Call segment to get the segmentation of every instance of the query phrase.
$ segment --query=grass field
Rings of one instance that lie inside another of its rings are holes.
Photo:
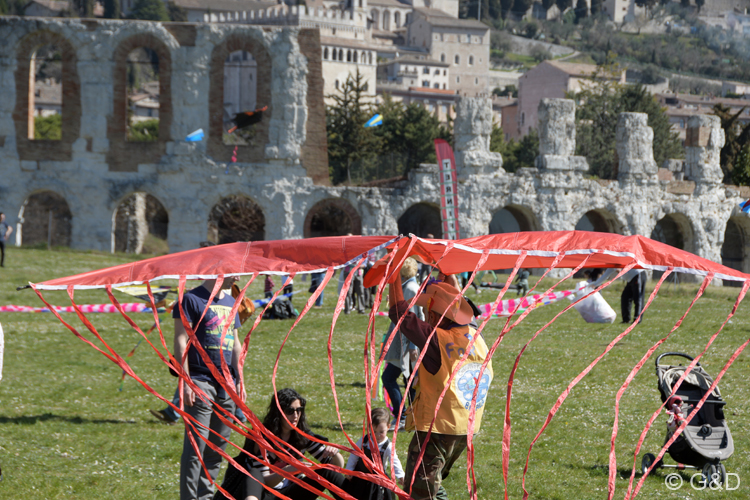
[[[4,371],[0,387],[0,465],[5,476],[0,484],[0,498],[79,499],[172,499],[178,496],[178,477],[183,428],[158,423],[147,410],[165,406],[131,378],[119,392],[121,370],[70,333],[50,314],[0,313],[5,335]],[[630,370],[652,344],[665,335],[686,309],[698,285],[665,285],[641,324],[623,340],[576,386],[532,452],[527,482],[532,499],[606,499],[609,444],[616,393]],[[560,392],[623,330],[623,325],[587,325],[573,309],[544,331],[526,351],[516,374],[511,410],[513,426],[509,486],[510,498],[522,498],[521,476],[528,446]],[[294,331],[281,355],[277,387],[292,386],[308,398],[308,416],[315,431],[339,443],[346,443],[337,422],[327,371],[326,342],[334,301],[335,284],[327,288],[324,308],[311,311]],[[501,441],[507,379],[515,357],[533,333],[561,310],[568,302],[538,308],[502,341],[493,359],[495,378],[487,403],[481,432],[476,439],[476,466],[480,499],[502,498]],[[667,489],[663,469],[647,479],[639,498],[744,499],[750,497],[750,369],[747,354],[743,353],[721,381],[729,424],[735,440],[735,454],[725,465],[741,479],[735,491],[695,491],[688,485],[692,471],[683,473],[685,484],[677,492]],[[16,292],[15,286],[130,261],[131,256],[63,251],[10,249],[0,273],[0,304],[42,305],[31,290]],[[336,385],[346,431],[358,435],[364,410],[363,347],[367,316],[354,314],[341,317],[334,333],[333,350]],[[652,359],[644,366],[622,399],[617,454],[618,473],[616,498],[623,498],[637,438],[650,414],[660,405]],[[672,350],[697,355],[730,311],[739,289],[711,287],[667,343],[657,353]],[[289,321],[264,321],[253,334],[245,370],[249,407],[263,415],[271,393],[271,371],[283,337],[293,323]],[[704,357],[702,365],[715,376],[735,349],[750,336],[748,306],[744,303]],[[176,381],[144,342],[130,360],[135,372],[160,393],[170,398]],[[110,345],[124,357],[138,341],[138,336],[118,314],[88,315]],[[466,498],[465,462],[457,464],[445,484],[451,498]],[[666,417],[662,414],[647,437],[643,451],[657,452],[664,439]],[[77,303],[106,303],[104,292],[86,291],[75,294]],[[504,320],[492,319],[484,335],[489,344],[496,339]],[[70,305],[63,291],[44,294],[53,304]],[[603,295],[618,310],[620,283]],[[300,310],[310,282],[296,282],[303,291],[293,301]],[[262,279],[250,286],[250,297],[262,297]],[[148,314],[132,315],[143,329],[151,326]],[[397,446],[402,456],[410,435],[399,435]],[[387,318],[377,318],[377,332],[386,332]],[[489,302],[494,296],[485,291],[476,302]],[[171,345],[171,321],[166,323],[167,345]],[[75,327],[82,327],[72,314],[65,316]]]

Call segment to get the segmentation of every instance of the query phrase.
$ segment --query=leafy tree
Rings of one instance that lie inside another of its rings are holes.
[[[555,6],[555,0],[542,0],[542,7],[543,7],[545,11],[548,11],[554,4]]]
[[[734,181],[734,173],[735,163],[739,154],[750,142],[750,123],[742,125],[740,121],[740,117],[746,108],[744,107],[736,113],[731,113],[731,109],[721,104],[718,104],[713,107],[714,114],[720,118],[722,127],[725,134],[725,144],[720,153],[720,163],[724,172],[724,182]]]
[[[502,17],[502,0],[489,0],[488,7],[489,17],[494,20],[498,19]]]
[[[578,93],[570,96],[580,103],[576,110],[576,132],[577,154],[587,157],[591,174],[604,179],[613,179],[617,177],[616,128],[620,112],[639,112],[648,114],[648,124],[654,131],[653,149],[655,162],[660,165],[669,158],[678,158],[682,156],[683,150],[676,135],[672,130],[665,112],[643,86],[621,85],[611,76],[618,73],[616,66],[599,67],[593,82]]]
[[[500,0],[501,10],[501,12],[503,19],[507,18],[508,14],[512,9],[513,8],[514,0]]]
[[[62,126],[61,115],[57,113],[46,117],[38,116],[34,118],[34,140],[61,140],[62,134]]]
[[[188,22],[187,12],[186,10],[172,1],[168,1],[167,6],[168,16],[172,22]]]
[[[73,14],[81,17],[88,18],[94,17],[95,0],[73,0],[72,4]]]
[[[686,8],[690,7],[690,0],[681,0],[681,5]]]
[[[501,153],[503,160],[503,169],[511,173],[515,172],[522,167],[534,167],[536,158],[539,153],[539,138],[536,129],[530,129],[528,134],[519,141],[512,140],[505,142],[503,130],[494,123],[490,139],[490,152]]]
[[[326,115],[326,124],[328,140],[328,146],[329,166],[332,182],[338,184],[347,181],[351,183],[351,168],[356,164],[363,168],[369,163],[373,163],[379,147],[379,139],[373,132],[372,128],[365,128],[364,125],[374,113],[365,93],[366,83],[361,73],[357,71],[356,75],[349,75],[346,81],[336,94],[329,96],[334,101],[333,105],[328,107]]]
[[[732,182],[736,185],[750,185],[750,144],[745,144],[738,155],[735,162],[734,169],[732,173]]]
[[[111,19],[119,19],[121,16],[121,9],[120,0],[104,0],[104,17]]]
[[[635,0],[636,5],[647,9],[651,9],[657,2],[657,0]]]
[[[437,137],[452,143],[452,134],[450,128],[443,126],[436,117],[419,104],[413,102],[407,106],[387,99],[380,107],[378,111],[383,117],[384,124],[376,129],[375,133],[381,140],[383,154],[394,153],[404,160],[404,173],[417,167],[422,163],[431,163],[436,161],[434,141]]]
[[[164,2],[161,0],[136,0],[133,9],[130,14],[130,19],[136,19],[156,21],[169,21],[169,17]]]
[[[506,96],[511,97],[518,97],[518,91],[515,85],[506,85],[504,89],[497,87],[492,91],[493,95],[504,97]]]
[[[525,14],[531,6],[534,0],[514,0],[512,10],[516,15],[521,16]]]
[[[602,8],[603,0],[591,0],[591,5],[590,9],[591,13],[592,16],[596,16],[598,14],[602,11]]]

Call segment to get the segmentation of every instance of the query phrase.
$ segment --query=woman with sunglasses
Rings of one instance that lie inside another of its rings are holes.
[[[322,463],[329,463],[343,468],[344,460],[338,449],[305,438],[297,431],[300,430],[321,440],[327,439],[311,432],[306,420],[305,409],[306,400],[290,387],[277,391],[278,404],[273,396],[262,424],[271,432],[285,443],[286,452],[293,456],[300,456],[292,448],[297,450],[301,455],[307,453]],[[234,458],[240,464],[250,473],[251,477],[240,471],[230,464],[221,487],[238,500],[268,500],[277,498],[263,488],[259,481],[294,500],[313,500],[318,497],[315,493],[271,470],[268,466],[244,453]],[[298,470],[292,465],[288,464],[271,452],[261,451],[254,441],[246,439],[243,449],[249,453],[283,469],[287,473],[294,474]],[[335,471],[318,469],[316,473],[331,483],[342,489],[345,482],[345,476]],[[310,477],[303,477],[303,482],[322,492],[326,488]],[[227,498],[219,490],[213,500],[223,500]]]

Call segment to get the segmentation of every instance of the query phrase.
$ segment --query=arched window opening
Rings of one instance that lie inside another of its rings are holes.
[[[222,136],[224,144],[233,145],[253,145],[257,124],[241,129],[236,130],[231,134],[226,133],[233,125],[233,118],[237,113],[256,110],[257,100],[257,64],[255,59],[249,51],[239,50],[230,53],[224,63],[223,132]]]
[[[695,246],[693,229],[689,219],[685,215],[678,213],[673,213],[667,215],[658,221],[650,236],[651,239],[655,240],[685,251],[694,252]],[[653,271],[653,280],[661,278],[662,273],[658,271]],[[682,274],[683,278],[688,276]]]
[[[376,9],[372,9],[370,14],[372,21],[372,29],[378,30],[379,28],[379,17],[380,19],[379,13]]]
[[[161,255],[169,252],[168,242],[167,244],[169,219],[168,212],[159,200],[152,195],[142,192],[136,192],[124,199],[118,206],[113,215],[112,252]]]
[[[400,12],[395,12],[394,15],[394,24],[396,28],[400,28],[401,26],[401,16]]]
[[[387,10],[383,12],[383,30],[388,31],[390,31],[391,28],[390,24],[390,11]]]
[[[446,56],[443,52],[440,57],[440,61],[441,63],[445,63],[446,61]]]
[[[37,49],[31,57],[30,66],[30,81],[28,107],[28,139],[35,140],[54,140],[58,141],[62,139],[62,123],[63,69],[61,51],[54,45],[45,45]]]
[[[373,63],[373,59],[372,52],[369,52],[368,55],[368,64],[372,65]]]
[[[750,268],[750,222],[745,215],[731,217],[727,222],[725,231],[724,240],[721,251],[722,264],[733,269],[746,273]],[[724,286],[741,286],[743,282],[724,280]]]
[[[57,246],[66,247],[70,246],[72,229],[72,216],[69,206],[64,197],[52,191],[43,191],[32,195],[26,199],[19,213],[18,233],[15,239],[19,244],[25,246],[44,246],[53,247]]]
[[[329,51],[327,47],[325,49],[324,47],[323,58],[324,60],[328,60],[329,56]]]
[[[222,244],[240,241],[244,242],[251,241],[261,241],[265,239],[265,217],[260,206],[250,199],[243,196],[233,195],[224,198],[216,205],[212,209],[209,215],[207,240],[217,244]]]
[[[468,63],[470,66],[474,64],[474,59],[473,55],[470,55],[468,61]]]
[[[436,205],[424,202],[413,205],[402,214],[398,221],[398,230],[400,234],[407,235],[411,233],[421,237],[426,237],[429,233],[435,238],[442,238],[442,226],[439,209]]]
[[[459,65],[460,63],[460,55],[456,54],[454,57],[454,63],[455,65]]]
[[[582,216],[575,226],[575,230],[622,234],[623,230],[622,225],[612,213],[604,209],[596,209],[588,212]]]
[[[353,53],[353,61],[354,63],[358,63],[358,53],[359,52],[355,51]]]
[[[305,237],[313,237],[340,236],[350,234],[361,234],[361,218],[352,205],[345,199],[338,198],[323,200],[315,204],[309,211],[305,219],[304,232]]]
[[[159,136],[160,83],[159,78],[159,58],[155,51],[147,47],[138,47],[130,52],[127,57],[127,140],[137,142],[148,142],[157,141]]]
[[[524,231],[538,231],[539,225],[533,213],[529,208],[518,205],[509,205],[494,213],[489,226],[489,234],[493,234],[508,233]]]
[[[346,61],[348,62],[352,62],[352,52],[351,50],[347,50],[346,57]]]

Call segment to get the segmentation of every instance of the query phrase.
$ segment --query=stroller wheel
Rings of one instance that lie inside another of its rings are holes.
[[[702,473],[705,487],[710,487],[716,485],[722,484],[722,475],[717,473],[718,471],[717,466],[713,464],[708,463],[703,466]]]
[[[726,485],[727,481],[727,472],[725,467],[724,464],[720,463],[718,467],[719,479],[722,485]]]
[[[644,476],[653,463],[654,463],[656,459],[655,455],[654,455],[650,453],[646,453],[642,458],[641,467],[641,471]]]

